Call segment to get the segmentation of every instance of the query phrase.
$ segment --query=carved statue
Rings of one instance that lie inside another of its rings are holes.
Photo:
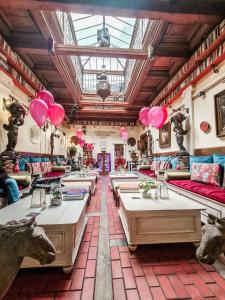
[[[51,156],[53,156],[54,148],[54,141],[55,137],[60,138],[60,135],[55,133],[57,132],[56,131],[57,129],[51,133],[50,138],[50,142],[51,152]]]
[[[26,111],[22,104],[14,100],[8,100],[8,101],[4,99],[4,108],[8,111],[9,111],[11,115],[9,118],[9,123],[7,124],[3,124],[3,128],[9,132],[7,133],[8,139],[8,143],[5,151],[3,152],[8,154],[12,154],[15,152],[15,148],[17,143],[18,133],[18,128],[24,124],[24,120],[26,113]]]
[[[43,228],[36,226],[35,220],[34,218],[29,220],[11,221],[4,225],[0,225],[0,300],[4,296],[12,283],[19,269],[24,257],[31,257],[38,260],[43,265],[52,263],[55,259],[56,251],[53,245],[46,235]]]
[[[185,136],[188,132],[188,130],[184,130],[183,127],[182,122],[187,118],[183,113],[179,112],[176,115],[171,118],[171,123],[174,123],[174,128],[173,130],[175,133],[176,138],[178,146],[179,146],[179,152],[182,153],[188,153],[184,146],[183,147],[184,138],[184,134]]]
[[[210,264],[214,264],[215,260],[220,254],[225,253],[225,218],[217,218],[214,216],[209,214],[208,217],[208,224],[204,225],[202,229],[203,234],[201,243],[196,252],[196,256],[199,261],[203,263]]]

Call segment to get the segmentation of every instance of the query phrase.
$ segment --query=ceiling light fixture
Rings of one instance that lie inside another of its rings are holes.
[[[98,81],[96,87],[96,91],[98,95],[102,98],[103,102],[107,97],[111,95],[111,86],[107,79],[107,76],[105,72],[105,66],[103,63],[102,67],[103,69],[101,73],[97,74],[97,79]]]

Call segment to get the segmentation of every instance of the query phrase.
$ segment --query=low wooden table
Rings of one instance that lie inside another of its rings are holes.
[[[91,193],[94,194],[95,192],[97,177],[96,175],[92,176],[79,177],[79,175],[75,174],[71,174],[62,178],[62,183],[67,182],[91,182]]]
[[[123,179],[121,180],[125,179],[127,180],[128,179],[136,179],[140,177],[138,174],[130,172],[127,172],[123,175],[119,173],[113,173],[109,174],[111,189],[112,187],[112,181],[114,180]]]
[[[203,206],[187,198],[172,191],[169,191],[169,199],[157,199],[159,200],[151,199],[143,199],[140,193],[121,193],[119,190],[120,204],[120,208],[119,213],[127,239],[128,245],[130,250],[136,250],[137,245],[144,244],[172,243],[185,242],[197,242],[201,240],[202,233],[201,232],[201,217],[200,219],[201,210],[205,209]]]
[[[135,184],[140,182],[140,180],[141,179],[137,178],[132,179],[134,178],[130,179],[120,179],[112,180],[112,190],[115,203],[116,201],[116,206],[119,206],[120,202],[120,197],[118,196],[118,192],[120,184],[126,184],[135,183]]]
[[[18,220],[31,217],[25,217],[32,212],[41,212],[36,218],[37,224],[44,228],[47,236],[51,240],[55,247],[57,252],[55,261],[53,263],[45,265],[40,265],[38,261],[34,259],[25,257],[21,266],[22,268],[43,267],[63,267],[63,271],[67,273],[72,271],[84,230],[86,225],[87,219],[85,215],[86,207],[89,195],[86,194],[83,200],[63,201],[61,206],[53,207],[49,207],[50,197],[49,195],[46,196],[47,200],[47,208],[43,211],[39,208],[30,208],[31,196],[28,196],[21,200],[0,210],[0,224],[4,224],[9,221],[14,220]]]

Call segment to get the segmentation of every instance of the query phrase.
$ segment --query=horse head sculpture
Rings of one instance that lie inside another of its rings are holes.
[[[21,264],[24,257],[31,257],[38,260],[42,264],[49,264],[53,262],[55,258],[56,251],[52,243],[45,234],[44,229],[36,225],[34,218],[29,220],[11,221],[4,225],[0,225],[0,300],[4,296],[10,286],[16,275],[19,269]]]
[[[217,256],[223,253],[225,253],[225,218],[217,218],[209,213],[208,218],[208,224],[204,225],[202,229],[203,234],[201,243],[196,252],[196,256],[199,261],[208,264],[212,264],[214,263]]]

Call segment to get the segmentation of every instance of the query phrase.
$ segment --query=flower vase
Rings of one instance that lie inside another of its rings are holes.
[[[151,191],[149,190],[143,190],[142,193],[142,197],[146,199],[148,199],[152,198]]]

